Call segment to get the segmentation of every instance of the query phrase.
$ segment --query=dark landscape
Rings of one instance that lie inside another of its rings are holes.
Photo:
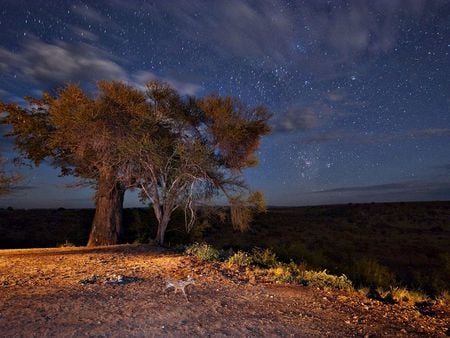
[[[278,258],[286,262],[305,263],[313,269],[324,269],[337,274],[344,273],[356,284],[362,286],[374,285],[386,288],[395,285],[404,286],[422,291],[432,296],[438,296],[441,291],[450,291],[450,202],[414,202],[410,203],[386,203],[354,204],[289,208],[269,208],[268,212],[257,215],[250,230],[243,233],[234,230],[229,222],[221,222],[216,214],[206,217],[189,234],[185,233],[182,215],[176,215],[173,226],[168,229],[167,246],[173,247],[194,242],[206,242],[218,248],[249,251],[254,247],[269,248],[275,252]],[[3,235],[0,239],[0,248],[41,248],[69,245],[84,246],[87,242],[94,211],[89,209],[23,210],[0,209],[0,231]],[[148,243],[154,236],[156,229],[154,218],[149,209],[124,209],[124,243]]]

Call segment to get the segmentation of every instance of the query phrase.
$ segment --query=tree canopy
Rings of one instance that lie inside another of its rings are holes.
[[[187,231],[195,221],[195,202],[206,200],[218,193],[223,193],[231,204],[233,224],[242,230],[248,226],[249,205],[261,205],[262,195],[250,193],[242,179],[242,170],[257,164],[255,152],[258,147],[261,136],[269,132],[267,121],[271,115],[262,107],[250,108],[231,97],[208,96],[198,100],[180,97],[175,90],[166,84],[158,82],[152,82],[147,85],[147,94],[159,125],[163,126],[165,133],[160,133],[157,138],[139,132],[131,135],[122,149],[123,157],[129,160],[129,177],[141,191],[141,196],[151,202],[159,225],[156,239],[160,243],[164,243],[164,234],[173,211],[180,207],[184,208]],[[246,219],[237,216],[246,214]],[[238,209],[245,212],[237,213]]]

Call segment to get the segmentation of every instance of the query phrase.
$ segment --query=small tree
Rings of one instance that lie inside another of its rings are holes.
[[[186,230],[190,230],[195,221],[195,206],[197,201],[209,199],[217,193],[222,192],[230,202],[233,225],[242,230],[247,228],[251,219],[249,205],[257,205],[261,210],[263,198],[261,193],[250,194],[242,179],[242,170],[258,163],[255,154],[261,136],[270,132],[267,124],[270,114],[262,107],[248,108],[234,98],[228,97],[223,98],[212,96],[197,100],[192,98],[182,99],[170,85],[159,82],[150,82],[147,86],[147,94],[153,111],[164,131],[159,138],[153,138],[139,132],[130,137],[122,149],[123,157],[129,160],[128,171],[130,179],[139,188],[144,199],[150,200],[158,223],[156,239],[160,244],[164,244],[164,236],[173,211],[180,207],[184,209]]]

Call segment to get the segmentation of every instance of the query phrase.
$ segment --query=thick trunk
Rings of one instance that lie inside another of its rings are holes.
[[[113,184],[106,178],[100,178],[98,188],[96,199],[96,209],[89,240],[87,244],[88,247],[118,244],[122,231],[122,217],[124,194],[125,190],[120,183]]]

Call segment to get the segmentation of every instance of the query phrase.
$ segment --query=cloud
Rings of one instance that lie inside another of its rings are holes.
[[[77,37],[77,38],[81,38],[86,40],[89,41],[98,41],[99,39],[99,37],[95,34],[88,30],[82,28],[78,26],[72,25],[68,25],[68,26],[71,30]]]
[[[277,115],[273,122],[273,132],[289,132],[305,130],[309,130],[315,128],[318,124],[318,112],[311,107],[291,107],[285,112]]]
[[[91,7],[85,4],[86,5],[74,5],[71,7],[73,12],[90,22],[97,23],[103,23],[107,21],[108,19],[97,11]]]
[[[61,42],[54,44],[47,43],[33,39],[29,43],[22,45],[22,49],[16,53],[10,52],[0,47],[0,64],[4,64],[9,71],[22,73],[22,75],[39,83],[61,84],[67,81],[80,82],[97,80],[102,79],[121,79],[126,78],[126,74],[123,68],[108,57],[105,51],[97,47],[84,43],[73,45]]]
[[[356,201],[363,201],[404,200],[433,200],[446,199],[450,198],[450,180],[448,178],[442,178],[418,180],[404,181],[381,184],[374,185],[347,187],[340,187],[332,189],[311,192],[311,194],[319,194],[328,195],[329,198],[335,197],[344,198],[348,200],[354,199]]]
[[[345,187],[341,187],[327,190],[323,190],[312,192],[315,193],[338,193],[361,192],[382,192],[395,190],[399,190],[407,189],[414,186],[415,182],[411,182],[391,183],[386,184],[372,185],[367,186]]]
[[[143,89],[146,82],[157,79],[168,83],[174,88],[182,95],[186,95],[193,96],[197,94],[202,88],[202,87],[198,85],[193,83],[180,81],[169,77],[164,77],[158,76],[152,72],[144,71],[138,71],[132,75],[132,82],[138,87]]]
[[[355,144],[369,144],[376,143],[376,138],[372,135],[367,134],[357,133],[342,131],[331,131],[325,132],[316,133],[312,135],[300,138],[297,143],[304,144],[329,143],[342,143],[340,142]],[[379,139],[382,140],[381,136]]]
[[[345,2],[309,1],[287,5],[285,1],[257,2],[236,0],[211,2],[205,1],[194,4],[190,1],[179,0],[174,2],[162,2],[148,9],[155,13],[154,18],[173,17],[183,28],[182,33],[189,39],[204,43],[221,55],[244,56],[250,60],[259,59],[266,60],[265,64],[288,63],[296,66],[302,62],[327,68],[323,61],[341,65],[343,61],[358,57],[362,54],[375,54],[386,53],[395,47],[401,28],[398,24],[398,16],[419,18],[424,15],[432,15],[444,4],[446,0],[436,0],[432,2],[425,0],[390,0],[366,1],[356,0]],[[334,57],[324,56],[324,50],[335,53]],[[141,5],[137,3],[129,10],[136,10]]]
[[[425,129],[419,129],[407,132],[387,133],[383,133],[375,134],[371,133],[340,130],[334,130],[326,132],[320,132],[297,139],[299,144],[310,144],[333,143],[365,144],[376,144],[397,141],[395,140],[414,139],[420,139],[440,137],[450,137],[450,128],[427,128]]]
[[[410,133],[410,136],[414,138],[420,138],[441,137],[450,137],[450,128],[429,128],[425,129],[422,129],[416,130]]]
[[[5,71],[11,73],[17,73],[29,80],[32,80],[44,86],[58,86],[68,82],[90,83],[100,80],[121,80],[142,87],[147,80],[158,79],[168,82],[183,95],[195,95],[201,90],[201,86],[170,77],[158,76],[152,72],[138,71],[130,74],[115,60],[110,57],[106,50],[87,43],[70,44],[62,42],[52,44],[32,39],[29,43],[23,44],[21,49],[15,53],[10,52],[0,47],[0,64]]]

